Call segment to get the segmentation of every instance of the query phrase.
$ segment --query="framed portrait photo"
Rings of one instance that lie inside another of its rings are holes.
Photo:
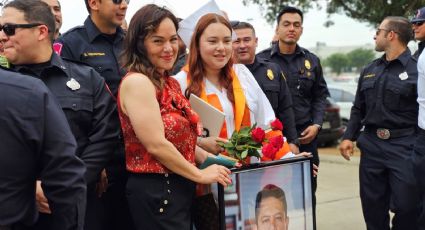
[[[263,230],[267,229],[286,230],[315,230],[314,221],[314,217],[312,209],[312,165],[311,158],[299,157],[263,163],[258,163],[238,169],[232,169],[232,176],[233,184],[225,188],[219,185],[218,188],[218,199],[220,216],[220,230]]]

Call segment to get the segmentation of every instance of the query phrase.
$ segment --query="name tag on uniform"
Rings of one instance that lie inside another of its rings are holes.
[[[87,52],[83,53],[83,56],[88,57],[103,56],[107,55],[106,54],[102,52]]]
[[[404,80],[408,79],[408,74],[405,72],[401,73],[399,76],[400,80]]]

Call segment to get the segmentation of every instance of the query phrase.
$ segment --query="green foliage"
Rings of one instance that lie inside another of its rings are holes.
[[[224,142],[217,143],[226,150],[230,157],[232,157],[242,161],[249,156],[254,156],[260,158],[261,156],[258,151],[262,148],[262,143],[255,142],[252,138],[251,131],[256,128],[256,123],[251,127],[243,127],[238,131],[240,132],[234,131],[231,137],[228,142],[224,143]]]
[[[361,48],[358,48],[346,54],[340,53],[335,53],[331,55],[325,60],[323,64],[331,68],[338,76],[342,71],[354,68],[358,71],[362,69],[365,65],[371,62],[375,57],[373,50]]]
[[[345,69],[349,67],[350,60],[348,59],[347,55],[346,55],[342,53],[335,53],[331,55],[325,60],[324,65],[329,66],[332,70],[334,72],[338,75]]]
[[[373,26],[375,26],[381,22],[386,16],[404,16],[410,18],[415,15],[415,11],[425,5],[425,0],[345,0],[328,0],[326,4],[326,10],[329,15],[337,13],[343,13],[349,17],[362,22],[366,22]],[[314,7],[319,8],[321,7],[318,0],[242,0],[245,5],[252,3],[257,4],[265,15],[266,20],[271,24],[275,23],[277,14],[279,13],[283,6],[288,5],[295,6],[301,9],[305,12]],[[332,25],[332,22],[327,22],[326,25]]]
[[[264,14],[266,21],[272,24],[276,21],[276,17],[282,8],[287,5],[296,6],[302,10],[307,11],[313,7],[317,7],[320,8],[320,4],[316,1],[306,0],[243,0],[243,4],[245,5],[249,5],[251,3],[258,5],[260,9]]]
[[[375,59],[375,55],[373,51],[369,49],[358,48],[348,53],[347,56],[350,62],[350,66],[353,67],[355,67],[357,70],[358,71],[363,68],[366,64],[370,63],[371,61]]]

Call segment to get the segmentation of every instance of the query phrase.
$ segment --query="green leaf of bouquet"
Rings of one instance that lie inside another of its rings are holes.
[[[229,155],[229,156],[234,157],[235,157],[236,153],[236,151],[235,150],[231,148],[232,149],[228,149],[226,150]]]
[[[240,129],[239,134],[241,136],[248,136],[250,133],[250,127],[242,127],[244,128]]]
[[[261,156],[259,152],[255,149],[250,149],[248,150],[249,152],[250,157],[251,156],[256,156],[254,157],[260,158]]]
[[[244,159],[246,158],[248,154],[248,150],[246,150],[241,153],[241,158]]]
[[[239,145],[235,146],[236,148],[236,150],[241,151],[245,150],[247,146],[245,145]]]
[[[251,146],[261,146],[261,143],[259,143],[251,139],[248,141],[247,140],[247,144]]]
[[[230,148],[234,147],[233,143],[229,142],[225,143],[224,144],[222,147],[226,148]]]

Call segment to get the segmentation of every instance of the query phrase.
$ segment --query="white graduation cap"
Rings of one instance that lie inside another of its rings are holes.
[[[204,15],[210,13],[215,13],[220,15],[225,16],[224,14],[219,8],[215,0],[211,0],[208,2],[186,18],[179,23],[179,27],[178,34],[183,41],[186,45],[188,48],[190,45],[190,41],[196,25],[199,19]],[[234,33],[231,34],[234,36]]]

